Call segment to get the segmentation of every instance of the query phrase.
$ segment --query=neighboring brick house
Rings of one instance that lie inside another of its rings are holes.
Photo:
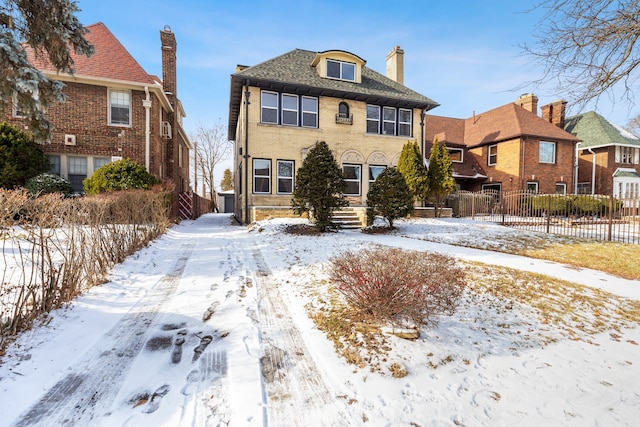
[[[486,190],[508,191],[523,190],[539,193],[565,193],[573,191],[575,158],[577,137],[563,130],[566,101],[559,101],[543,106],[541,116],[537,115],[537,96],[530,94],[520,96],[517,101],[465,119],[459,119],[427,115],[425,119],[425,152],[428,157],[433,140],[437,136],[440,143],[445,143],[450,152],[454,167],[454,175],[458,189],[471,191]]]
[[[38,141],[50,159],[52,171],[70,180],[75,191],[83,191],[82,180],[90,176],[99,167],[116,159],[129,158],[146,167],[148,171],[160,179],[173,182],[177,192],[189,190],[189,151],[192,147],[182,127],[182,118],[186,115],[177,97],[176,60],[176,39],[168,26],[160,32],[163,80],[146,72],[129,53],[102,22],[88,26],[87,40],[95,47],[95,54],[88,58],[72,53],[75,73],[71,75],[57,72],[47,61],[35,56],[31,48],[26,49],[31,63],[49,77],[64,82],[66,102],[53,105],[46,113],[54,128],[48,141]],[[7,121],[19,127],[25,127],[25,122],[15,105],[10,114],[5,114]]]
[[[611,123],[595,112],[588,112],[571,117],[566,120],[565,129],[582,140],[578,146],[578,175],[577,192],[585,194],[603,194],[623,198],[636,198],[640,196],[640,139],[635,135],[622,127]]]
[[[339,50],[319,52],[297,49],[251,67],[238,66],[236,73],[231,75],[229,127],[229,139],[235,142],[234,172],[236,193],[235,216],[245,223],[269,216],[291,216],[290,204],[295,181],[295,172],[301,165],[309,149],[318,141],[326,141],[344,173],[347,183],[346,195],[352,206],[364,211],[369,185],[385,167],[397,164],[403,145],[409,140],[423,141],[423,117],[425,112],[437,106],[436,102],[403,86],[403,50],[396,46],[387,57],[387,77],[365,67],[365,60],[351,53]]]

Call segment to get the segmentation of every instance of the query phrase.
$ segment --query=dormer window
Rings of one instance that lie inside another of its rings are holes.
[[[355,81],[355,73],[356,65],[352,63],[330,59],[326,59],[327,73],[327,77],[350,81]]]
[[[341,80],[351,82],[358,84],[362,83],[362,72],[366,62],[361,58],[349,52],[338,50],[331,50],[317,53],[311,64],[317,71],[318,75],[322,78]]]

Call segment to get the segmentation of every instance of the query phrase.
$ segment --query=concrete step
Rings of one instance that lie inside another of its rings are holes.
[[[363,225],[358,215],[355,211],[347,209],[342,210],[334,212],[331,219],[333,223],[337,225],[342,229],[359,229],[363,227]]]

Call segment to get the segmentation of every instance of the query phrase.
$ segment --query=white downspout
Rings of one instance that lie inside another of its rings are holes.
[[[150,111],[152,104],[148,87],[145,85],[145,91],[146,97],[143,101],[143,106],[145,109],[145,165],[147,172],[150,172]]]
[[[593,149],[589,148],[587,149],[592,155],[592,179],[591,188],[592,188],[591,195],[595,194],[595,189],[596,169],[596,153],[591,150]]]

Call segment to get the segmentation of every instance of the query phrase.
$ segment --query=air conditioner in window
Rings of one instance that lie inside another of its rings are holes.
[[[65,145],[74,146],[76,145],[76,135],[65,134],[64,139],[64,143]]]
[[[164,138],[169,139],[172,137],[171,124],[167,121],[162,121],[161,124],[161,136]]]

